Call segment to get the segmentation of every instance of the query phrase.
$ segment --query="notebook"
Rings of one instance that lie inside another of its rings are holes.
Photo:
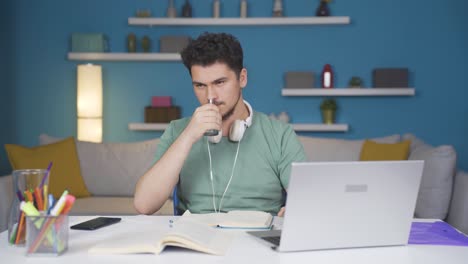
[[[423,169],[424,161],[355,161],[351,162],[315,162],[293,163],[291,172],[282,230],[260,231],[252,231],[247,233],[268,241],[276,251],[296,251],[347,248],[403,245],[407,244]],[[280,243],[274,245],[275,240]]]

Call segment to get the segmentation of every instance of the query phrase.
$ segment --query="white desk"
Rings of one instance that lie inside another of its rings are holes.
[[[225,256],[215,256],[183,249],[166,249],[159,255],[148,254],[122,255],[91,255],[87,253],[88,249],[98,242],[108,239],[125,231],[125,227],[137,225],[142,228],[146,225],[168,227],[169,220],[175,218],[170,216],[123,216],[121,223],[93,231],[86,231],[70,230],[68,251],[58,257],[25,257],[25,247],[9,246],[7,240],[7,231],[0,233],[0,263],[31,263],[35,264],[48,263],[83,263],[87,264],[100,263],[133,263],[137,264],[146,263],[192,264],[197,263],[203,264],[214,263],[233,263],[237,264],[260,263],[276,264],[281,263],[305,263],[309,264],[330,263],[346,263],[373,264],[377,263],[406,264],[422,263],[427,264],[439,264],[443,263],[458,264],[468,264],[468,247],[438,246],[420,246],[412,245],[406,246],[335,250],[315,251],[288,253],[278,253],[272,250],[253,237],[239,230],[226,230],[236,234],[232,246]],[[92,218],[91,216],[70,217],[70,225]]]

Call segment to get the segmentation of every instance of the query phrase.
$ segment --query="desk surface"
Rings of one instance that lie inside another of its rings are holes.
[[[137,226],[142,228],[146,225],[169,228],[169,220],[175,218],[170,216],[123,216],[121,223],[93,231],[70,230],[68,251],[59,257],[25,257],[25,247],[10,246],[7,242],[7,231],[0,233],[0,258],[2,263],[32,263],[36,264],[45,263],[84,263],[88,264],[99,263],[168,263],[172,264],[179,263],[237,263],[266,263],[270,264],[283,263],[357,263],[362,264],[371,263],[412,264],[416,263],[433,264],[447,263],[456,264],[461,263],[466,264],[468,257],[468,247],[413,245],[406,246],[333,250],[286,253],[277,253],[258,240],[242,231],[238,230],[225,230],[235,234],[235,238],[231,247],[225,256],[214,256],[189,250],[172,248],[164,250],[160,255],[146,254],[122,255],[91,255],[87,253],[88,249],[98,242],[103,241],[124,232],[126,226]],[[82,221],[94,218],[94,216],[75,216],[70,218],[69,224],[72,225]],[[275,224],[281,224],[276,218]]]

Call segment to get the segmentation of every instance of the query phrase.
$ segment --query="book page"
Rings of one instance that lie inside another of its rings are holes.
[[[114,236],[114,235],[107,238],[103,241],[99,242],[88,250],[88,253],[93,254],[121,254],[144,253],[151,253],[156,254],[158,250],[158,241],[164,236],[165,232],[159,229],[155,228],[144,228],[144,230],[134,231],[130,231]]]
[[[173,230],[168,232],[161,241],[160,246],[158,249],[159,252],[163,250],[165,246],[171,245],[172,246],[177,246],[191,249],[211,254],[220,255],[224,255],[231,244],[233,238],[231,234],[222,231],[190,219],[179,219],[174,225]]]
[[[270,229],[273,218],[271,214],[265,212],[257,211],[246,211],[236,210],[225,213],[220,213],[198,214],[192,214],[187,210],[179,219],[188,219],[210,226],[214,226],[226,228],[232,228],[255,229]]]

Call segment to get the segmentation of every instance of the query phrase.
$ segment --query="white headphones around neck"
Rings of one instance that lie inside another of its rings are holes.
[[[244,120],[235,120],[231,126],[230,128],[229,135],[229,139],[234,142],[238,142],[242,139],[245,132],[247,128],[251,126],[252,122],[253,111],[251,106],[247,101],[243,100],[243,102],[247,105],[249,112],[249,116]],[[216,136],[210,136],[209,135],[208,140],[213,143],[218,143],[221,141],[222,137],[222,131],[219,131],[218,135]]]

